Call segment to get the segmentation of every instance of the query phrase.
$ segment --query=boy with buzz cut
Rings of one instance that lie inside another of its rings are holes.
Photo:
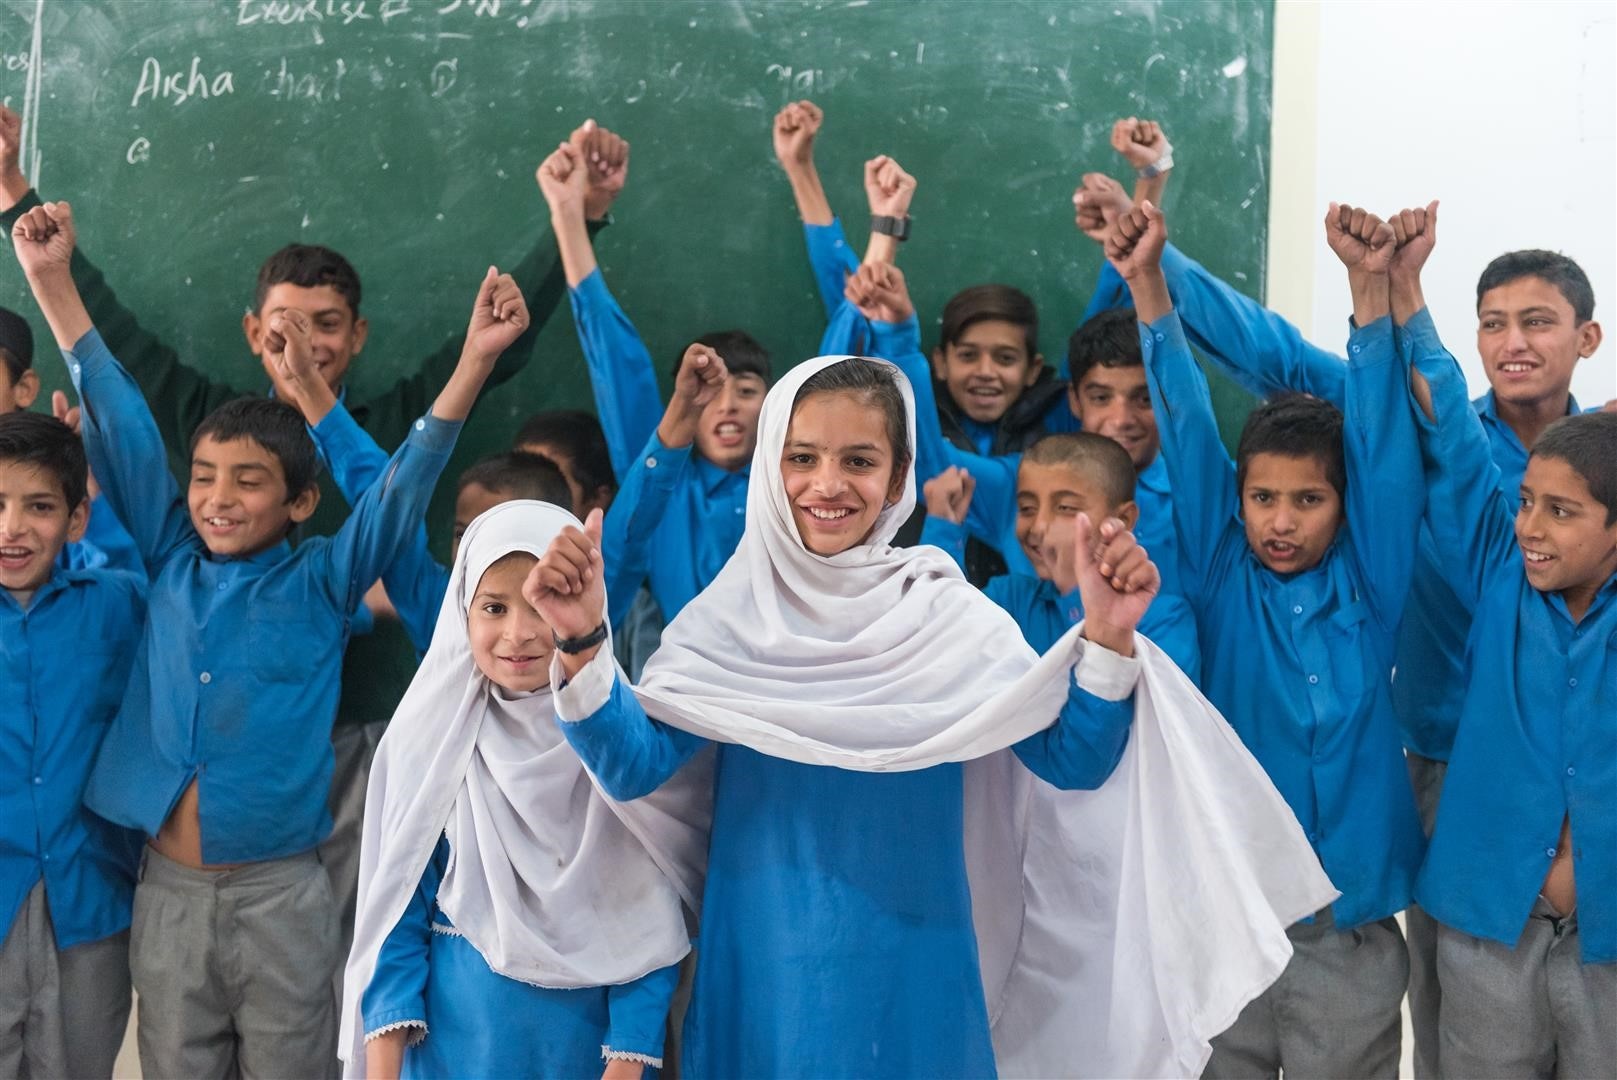
[[[85,530],[90,509],[84,449],[78,436],[60,420],[24,411],[0,414],[0,1076],[109,1077],[124,1036],[130,1005],[128,949],[135,848],[133,837],[84,809],[83,792],[100,744],[121,703],[145,617],[144,577],[124,570],[65,567],[60,556]]]
[[[1465,694],[1428,854],[1415,889],[1420,904],[1438,923],[1436,965],[1443,996],[1438,1023],[1438,1059],[1443,1076],[1617,1076],[1617,413],[1592,413],[1555,420],[1534,442],[1514,499],[1505,494],[1484,421],[1467,400],[1465,378],[1426,318],[1416,325],[1417,378],[1426,379],[1436,423],[1421,428],[1430,495],[1427,517],[1435,543],[1457,570],[1449,576],[1470,617]]]
[[[335,1063],[334,973],[339,964],[339,924],[331,886],[314,850],[332,827],[326,803],[334,759],[329,735],[348,620],[361,595],[408,543],[463,422],[494,362],[527,323],[516,284],[491,270],[481,284],[459,363],[434,403],[334,537],[288,547],[287,536],[317,509],[319,460],[301,415],[288,403],[256,397],[227,403],[205,419],[194,434],[189,489],[182,493],[166,468],[162,438],[135,384],[108,351],[81,300],[70,267],[75,232],[67,203],[36,206],[13,229],[17,256],[81,393],[86,451],[112,505],[129,525],[151,577],[148,625],[127,694],[101,748],[84,796],[90,810],[148,836],[135,896],[129,956],[133,986],[141,1001],[138,1030],[143,1072],[152,1076],[329,1075]],[[290,309],[269,319],[266,358],[282,374],[315,366],[309,320]]]
[[[1204,1076],[1396,1076],[1409,960],[1395,916],[1408,905],[1424,843],[1388,690],[1394,646],[1415,557],[1415,542],[1425,500],[1407,358],[1394,337],[1413,314],[1393,307],[1388,274],[1395,257],[1416,274],[1431,244],[1414,240],[1399,251],[1392,228],[1366,212],[1332,204],[1326,220],[1327,241],[1347,268],[1354,304],[1343,410],[1304,394],[1277,398],[1253,410],[1232,463],[1221,443],[1206,381],[1190,352],[1159,263],[1168,234],[1161,212],[1147,202],[1118,218],[1106,254],[1133,294],[1152,397],[1164,422],[1160,428],[1178,530],[1182,582],[1201,629],[1204,690],[1265,769],[1298,819],[1340,895],[1331,906],[1288,929],[1294,953],[1282,976],[1216,1039]]]

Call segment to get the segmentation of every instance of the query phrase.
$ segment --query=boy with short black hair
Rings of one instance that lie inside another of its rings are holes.
[[[87,462],[79,436],[56,418],[16,410],[0,415],[0,1075],[108,1077],[123,1039],[130,1006],[128,948],[135,847],[132,837],[85,809],[82,795],[103,735],[117,712],[137,649],[145,613],[144,579],[132,572],[103,568],[68,568],[60,557],[66,545],[82,537],[89,511]]]
[[[0,306],[0,414],[31,408],[39,392],[38,374],[32,369],[33,333],[25,318],[9,309]]]
[[[140,1002],[139,1035],[143,1071],[151,1075],[329,1075],[335,1061],[334,974],[340,960],[338,915],[328,878],[313,850],[331,829],[327,803],[333,756],[329,735],[348,620],[363,593],[407,544],[464,419],[496,359],[527,324],[520,291],[491,269],[481,286],[458,365],[431,408],[334,538],[287,547],[287,535],[317,509],[319,461],[298,410],[283,401],[256,398],[230,404],[206,418],[193,441],[190,485],[183,494],[164,466],[165,448],[147,405],[97,333],[72,277],[73,221],[66,203],[37,206],[14,229],[16,252],[83,398],[85,447],[113,505],[128,524],[152,577],[149,624],[128,692],[103,745],[85,792],[85,804],[109,820],[147,834],[128,955]],[[272,315],[265,335],[266,358],[275,370],[318,380],[307,317],[295,308]]]

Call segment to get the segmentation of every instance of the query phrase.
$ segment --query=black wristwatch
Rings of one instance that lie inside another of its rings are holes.
[[[898,241],[902,242],[909,238],[911,230],[911,218],[907,215],[901,217],[888,215],[873,215],[871,219],[871,232],[889,236]]]
[[[553,638],[556,649],[564,654],[575,655],[600,644],[608,637],[608,631],[607,624],[603,621],[595,630],[586,635],[573,638],[563,638],[555,635],[553,630]]]

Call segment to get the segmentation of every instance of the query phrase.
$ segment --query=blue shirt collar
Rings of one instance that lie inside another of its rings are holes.
[[[697,470],[697,475],[706,494],[713,495],[722,487],[737,477],[746,482],[750,472],[750,461],[740,469],[733,472],[723,469],[697,454],[693,454],[692,460]]]
[[[286,560],[291,555],[291,546],[289,540],[284,539],[278,543],[252,555],[240,557],[236,556],[219,556],[207,550],[207,560],[216,563],[237,563],[251,565],[270,566]]]

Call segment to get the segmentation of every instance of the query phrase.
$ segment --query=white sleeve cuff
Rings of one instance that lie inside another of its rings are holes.
[[[1079,658],[1073,669],[1074,680],[1080,688],[1100,699],[1119,702],[1132,694],[1139,677],[1141,663],[1137,655],[1126,657],[1092,641],[1080,637],[1078,645],[1080,652]]]
[[[550,671],[556,715],[564,722],[580,722],[598,711],[608,702],[616,675],[616,667],[608,639],[598,649],[595,656],[569,681],[561,664],[562,654],[558,651],[553,654]]]

